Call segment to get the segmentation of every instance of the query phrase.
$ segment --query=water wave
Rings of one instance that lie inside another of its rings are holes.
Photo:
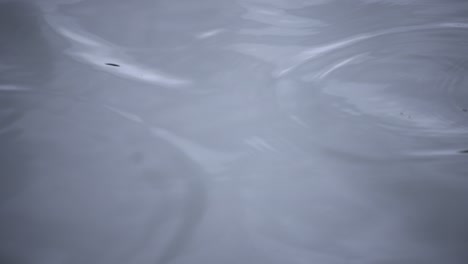
[[[284,63],[275,71],[274,76],[281,79],[293,79],[299,83],[299,87],[314,87],[316,93],[341,98],[333,104],[337,109],[348,114],[367,116],[373,122],[386,129],[417,136],[460,137],[467,135],[468,103],[466,87],[468,80],[465,76],[468,71],[468,50],[467,46],[468,22],[445,22],[439,23],[392,28],[358,35],[328,44],[303,50]]]

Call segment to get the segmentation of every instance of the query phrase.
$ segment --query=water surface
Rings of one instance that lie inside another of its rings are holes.
[[[42,264],[121,263],[242,263],[393,264],[438,263],[465,264],[468,259],[468,213],[468,2],[460,0],[197,0],[156,0],[114,1],[68,0],[14,1],[0,0],[0,263]]]

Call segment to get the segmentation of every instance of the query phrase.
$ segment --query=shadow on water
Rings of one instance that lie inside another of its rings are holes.
[[[53,62],[50,48],[43,34],[43,30],[41,27],[43,24],[39,11],[34,5],[26,2],[16,1],[17,2],[0,3],[0,33],[3,35],[0,43],[0,86],[8,85],[17,86],[40,85],[47,81],[51,78],[51,74],[53,67]]]
[[[14,227],[8,225],[3,213],[3,205],[18,195],[27,187],[34,176],[34,172],[30,167],[33,148],[23,136],[24,129],[21,124],[22,117],[34,108],[35,103],[22,96],[27,89],[40,89],[51,76],[53,65],[50,49],[47,41],[43,35],[41,18],[37,8],[30,3],[17,1],[13,2],[0,2],[0,33],[1,37],[0,44],[0,210],[2,221],[0,231],[0,263],[24,263],[21,257],[13,257],[10,253],[17,249],[11,248],[12,242],[16,240]]]
[[[50,79],[53,67],[49,45],[43,35],[41,27],[42,23],[39,12],[35,6],[29,3],[18,1],[14,2],[0,3],[0,33],[2,37],[0,41],[0,154],[1,180],[0,202],[18,192],[27,184],[28,178],[32,176],[33,172],[28,170],[28,163],[30,159],[28,145],[22,137],[22,128],[19,123],[24,114],[32,109],[33,103],[22,97],[24,90],[33,89],[39,89]]]
[[[49,29],[37,7],[30,2],[9,2],[0,4],[0,121],[0,215],[3,220],[0,227],[0,263],[37,263],[45,260],[66,263],[167,263],[183,251],[190,239],[204,212],[205,193],[201,169],[174,146],[152,135],[146,125],[123,119],[94,100],[76,100],[70,96],[52,93],[53,80],[64,77],[54,72],[54,64],[61,56],[48,41],[49,37],[63,41]],[[140,156],[118,164],[114,160],[127,156],[132,139],[139,146]],[[90,70],[91,78],[103,73]],[[146,172],[142,172],[142,160],[146,160]],[[138,222],[138,226],[129,226],[129,222]],[[111,239],[115,236],[122,236],[119,240]],[[122,209],[130,211],[122,215]],[[115,214],[123,219],[114,219]],[[109,62],[108,66],[118,66]],[[135,167],[129,163],[139,163]],[[122,203],[130,205],[130,210]],[[67,85],[75,81],[68,80]],[[110,138],[117,138],[117,143]]]

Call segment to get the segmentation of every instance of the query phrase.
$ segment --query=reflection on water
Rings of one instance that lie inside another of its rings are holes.
[[[468,26],[466,1],[418,0],[363,0],[357,1],[303,0],[102,1],[78,0],[0,1],[0,160],[1,170],[0,219],[0,263],[380,263],[466,263],[468,243],[467,155],[468,143]]]

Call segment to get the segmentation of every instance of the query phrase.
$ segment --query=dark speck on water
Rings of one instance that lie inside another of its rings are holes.
[[[106,63],[105,65],[116,67],[120,67],[120,65],[113,63]]]
[[[468,154],[468,150],[464,150],[460,151],[460,153],[467,154]]]

